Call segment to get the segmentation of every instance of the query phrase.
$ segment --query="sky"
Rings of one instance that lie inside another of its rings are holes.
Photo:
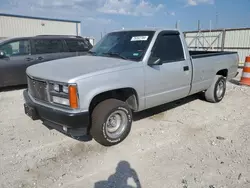
[[[104,34],[114,30],[133,28],[157,27],[174,28],[177,21],[179,26],[182,31],[197,30],[197,24],[199,19],[201,24],[201,29],[229,28],[250,27],[250,0],[0,0],[0,13],[16,14],[21,15],[63,19],[77,20],[81,21],[81,33],[83,36],[94,37],[97,41]]]

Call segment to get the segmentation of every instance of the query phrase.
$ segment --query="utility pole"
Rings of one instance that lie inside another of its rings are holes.
[[[180,28],[180,20],[178,20],[177,22],[176,20],[175,28],[178,29]]]
[[[216,12],[216,18],[215,29],[219,28],[218,27],[218,15],[219,17],[217,10]]]
[[[198,20],[198,31],[202,30],[201,29],[200,24],[200,20]]]
[[[211,33],[212,27],[212,20],[210,20],[209,25],[209,29]]]

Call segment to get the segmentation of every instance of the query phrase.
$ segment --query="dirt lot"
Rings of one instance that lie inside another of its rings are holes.
[[[97,188],[106,186],[113,187],[124,187],[128,185],[148,188],[190,188],[232,188],[250,188],[250,97],[250,87],[243,87],[228,82],[227,94],[220,104],[212,104],[201,100],[197,95],[157,108],[136,115],[134,124],[130,135],[124,142],[114,147],[108,148],[102,147],[94,141],[82,142],[66,137],[58,132],[49,130],[38,121],[34,122],[24,115],[23,106],[22,89],[17,89],[0,92],[0,188],[52,188],[56,187],[71,188]]]

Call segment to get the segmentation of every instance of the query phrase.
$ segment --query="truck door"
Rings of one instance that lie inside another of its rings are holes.
[[[0,50],[2,50],[5,54],[5,56],[0,59],[0,82],[1,80],[0,86],[9,86],[14,85],[25,84],[27,83],[26,76],[26,69],[29,65],[31,63],[35,60],[34,59],[33,55],[31,55],[30,41],[29,39],[23,39],[19,40],[13,40],[4,44],[0,46]]]
[[[145,91],[146,107],[149,108],[175,100],[185,97],[189,94],[192,76],[192,69],[190,60],[186,59],[179,33],[180,32],[164,32],[164,31],[159,34],[153,47],[151,53],[150,59],[160,59],[160,65],[149,65],[145,66]]]

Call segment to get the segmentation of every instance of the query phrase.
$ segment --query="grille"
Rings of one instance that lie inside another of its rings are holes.
[[[27,78],[28,80],[28,88],[30,95],[36,99],[44,101],[48,101],[47,88],[47,83],[43,81],[36,80],[29,77]]]

